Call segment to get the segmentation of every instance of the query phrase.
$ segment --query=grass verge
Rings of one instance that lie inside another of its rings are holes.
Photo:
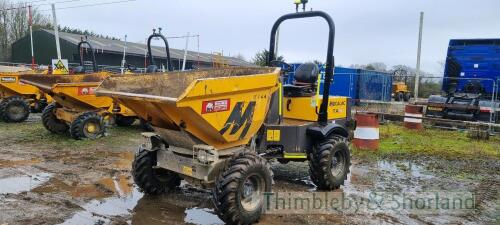
[[[40,122],[10,123],[6,123],[0,122],[0,145],[6,146],[13,145],[20,145],[30,147],[37,146],[42,149],[51,148],[55,150],[60,150],[69,149],[80,150],[105,146],[108,149],[120,148],[120,146],[135,145],[140,139],[140,135],[141,131],[138,126],[126,127],[109,127],[107,130],[107,136],[96,140],[75,140],[71,138],[69,134],[61,135],[53,134],[46,130]]]
[[[454,131],[448,131],[439,129],[427,128],[421,131],[410,130],[396,124],[387,124],[380,127],[380,147],[378,151],[370,151],[355,149],[353,146],[353,153],[356,157],[369,158],[377,157],[388,158],[405,158],[410,159],[415,157],[430,156],[448,159],[470,159],[479,158],[500,159],[500,137],[496,136],[491,137],[490,140],[472,140],[466,136],[466,132]]]

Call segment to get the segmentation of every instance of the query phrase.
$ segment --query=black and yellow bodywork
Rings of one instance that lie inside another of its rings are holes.
[[[289,86],[283,85],[278,97],[278,115],[264,124],[263,128],[258,140],[259,153],[269,158],[277,158],[285,161],[303,161],[308,159],[308,153],[312,151],[317,142],[334,134],[349,138],[349,129],[354,128],[355,124],[350,115],[350,111],[349,98],[342,96],[330,96],[329,92],[330,86],[333,76],[333,72],[334,58],[333,60],[334,25],[329,15],[322,12],[316,12],[312,11],[285,15],[278,19],[274,25],[271,33],[270,52],[268,59],[268,65],[272,67],[274,58],[275,40],[277,29],[284,20],[312,17],[320,17],[326,20],[330,28],[329,35],[323,93],[319,93],[319,87],[321,83],[321,77],[315,64],[307,63],[298,68],[296,72],[296,80],[299,72],[301,72],[300,79],[295,85]],[[273,117],[272,109],[267,117]],[[287,64],[282,62],[277,62],[280,64]],[[303,71],[299,71],[304,67]]]
[[[140,146],[133,163],[133,174],[136,184],[147,194],[161,194],[180,185],[181,178],[191,183],[213,188],[213,201],[219,217],[228,224],[251,224],[258,220],[262,212],[264,192],[271,192],[272,174],[267,159],[276,159],[281,162],[309,160],[311,179],[318,189],[329,190],[339,188],[347,178],[350,164],[350,155],[348,143],[349,130],[355,126],[350,117],[349,98],[329,95],[333,72],[333,49],[334,27],[332,19],[328,14],[318,11],[309,11],[284,15],[273,25],[267,67],[235,67],[188,71],[175,71],[166,73],[108,77],[96,91],[97,95],[110,97],[136,113],[139,117],[152,125],[154,132],[143,133],[144,143]],[[296,82],[291,85],[283,85],[283,71],[273,63],[276,31],[284,20],[311,17],[322,17],[330,25],[325,76],[323,82],[316,65],[306,64],[296,72]],[[323,83],[323,93],[319,93],[319,85]]]
[[[293,161],[302,161],[307,159],[307,151],[311,151],[316,138],[308,135],[307,130],[311,127],[317,126],[317,116],[318,118],[317,108],[313,103],[322,101],[322,98],[314,97],[283,97],[283,119],[281,123],[275,124],[270,123],[264,125],[265,139],[262,143],[261,148],[261,153],[268,151],[275,151],[268,156],[275,158],[280,158]],[[347,130],[350,123],[350,111],[349,98],[342,96],[329,96],[328,113],[328,120],[332,123],[336,122],[336,125],[330,125],[332,129],[334,128],[344,136],[348,137],[349,133]]]

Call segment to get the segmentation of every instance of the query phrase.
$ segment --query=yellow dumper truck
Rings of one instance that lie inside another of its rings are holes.
[[[21,81],[34,86],[51,96],[55,101],[44,109],[42,116],[42,121],[45,128],[51,132],[60,134],[69,132],[73,138],[78,139],[87,138],[94,139],[103,135],[105,131],[105,120],[114,119],[117,125],[127,126],[132,124],[136,118],[135,113],[124,106],[114,103],[112,99],[108,97],[97,97],[94,92],[104,79],[111,75],[108,73],[93,73],[95,74],[75,75],[56,75],[52,76],[34,75],[21,75]]]
[[[21,73],[33,73],[33,71],[25,68],[11,67],[0,66],[0,119],[6,122],[23,122],[28,118],[31,111],[37,112],[41,112],[50,100],[50,96],[46,95],[37,88],[31,85],[26,84],[20,81],[19,77]]]
[[[264,209],[264,193],[271,192],[273,175],[268,160],[279,159],[283,162],[290,161],[309,161],[311,179],[320,190],[330,190],[339,188],[347,178],[350,164],[350,153],[348,145],[349,130],[356,125],[350,119],[350,108],[348,98],[328,95],[333,75],[333,53],[334,25],[329,15],[318,10],[284,15],[274,25],[272,29],[268,60],[268,66],[287,66],[282,62],[273,61],[276,30],[282,22],[289,19],[319,17],[325,19],[330,27],[324,84],[324,90],[321,94],[317,91],[320,82],[319,71],[315,65],[308,64],[298,69],[297,84],[285,85],[281,82],[282,70],[275,67],[239,67],[168,73],[153,75],[120,76],[107,78],[96,91],[97,95],[112,97],[152,124],[155,132],[143,133],[146,141],[139,148],[133,163],[133,175],[135,183],[147,194],[162,194],[178,186],[183,179],[191,183],[213,188],[213,200],[218,216],[228,224],[250,224],[256,222]]]
[[[392,94],[395,101],[401,101],[408,102],[411,98],[411,93],[408,89],[408,87],[406,83],[404,82],[394,82],[392,85]]]

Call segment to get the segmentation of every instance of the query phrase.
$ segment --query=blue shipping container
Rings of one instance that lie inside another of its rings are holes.
[[[388,73],[358,69],[339,67],[335,67],[333,81],[330,88],[330,95],[339,96],[346,96],[352,99],[374,100],[379,101],[391,101],[392,83],[392,75]],[[293,71],[289,73],[286,82],[288,84],[293,84],[294,70],[301,64],[292,64]],[[320,69],[322,77],[320,88],[320,94],[323,90],[324,67],[320,65]]]
[[[359,99],[357,88],[358,82],[357,74],[359,70],[350,68],[336,67],[334,71],[334,76],[333,81],[330,88],[330,95],[339,96],[346,96],[352,99]],[[323,84],[320,87],[321,94],[323,90]],[[323,69],[322,74],[324,78],[324,71]]]

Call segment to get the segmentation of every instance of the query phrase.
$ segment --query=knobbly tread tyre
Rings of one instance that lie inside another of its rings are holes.
[[[181,182],[181,178],[176,174],[172,172],[165,170],[165,173],[169,176],[168,179],[163,181],[157,178],[153,169],[153,167],[157,165],[156,156],[156,152],[153,152],[145,150],[140,147],[137,154],[135,156],[132,167],[132,175],[135,183],[140,189],[144,193],[151,195],[158,195],[166,193],[170,191],[179,186]]]
[[[395,93],[395,101],[404,101],[404,94],[402,92],[399,92]]]
[[[103,121],[102,116],[101,116],[94,112],[85,112],[76,118],[70,125],[70,133],[71,137],[77,140],[80,140],[86,138],[94,139],[98,138],[104,134],[105,130],[105,129],[102,119]],[[86,136],[84,130],[85,124],[91,120],[98,121],[100,127],[100,131],[93,136]]]
[[[38,100],[34,102],[34,107],[31,108],[31,112],[34,113],[43,113],[44,109],[48,106],[48,104],[46,100]]]
[[[347,138],[337,135],[333,135],[317,143],[309,154],[309,171],[311,179],[316,186],[320,190],[331,190],[338,189],[345,181],[349,172],[350,162],[350,154],[348,145]],[[344,151],[345,163],[344,173],[342,177],[334,177],[331,172],[331,161],[336,151]]]
[[[12,96],[2,100],[0,103],[0,119],[1,119],[5,122],[9,123],[13,123],[22,122],[28,119],[31,109],[30,111],[30,106],[28,102],[23,98],[19,96]],[[8,111],[8,107],[12,105],[16,104],[22,107],[24,110],[23,114],[18,118],[12,118],[12,115],[9,115]]]
[[[129,117],[118,115],[116,115],[115,119],[115,123],[117,126],[124,127],[130,126],[135,122],[136,118],[134,117]]]
[[[410,98],[411,100],[411,95],[408,91],[406,94],[405,92],[403,98],[404,102],[409,102]]]
[[[41,117],[43,126],[49,131],[56,134],[62,134],[66,133],[69,129],[69,127],[66,123],[66,122],[59,120],[54,113],[54,110],[58,108],[56,103],[51,103],[51,104],[45,107],[42,113]]]
[[[225,168],[221,172],[215,182],[212,199],[214,204],[216,213],[224,222],[228,224],[245,225],[257,222],[261,215],[264,202],[254,211],[245,211],[239,202],[238,191],[242,191],[242,186],[248,176],[257,173],[262,173],[264,180],[265,188],[264,186],[265,192],[270,192],[272,187],[273,173],[267,160],[254,153],[246,152],[241,152],[234,156],[226,162]]]

